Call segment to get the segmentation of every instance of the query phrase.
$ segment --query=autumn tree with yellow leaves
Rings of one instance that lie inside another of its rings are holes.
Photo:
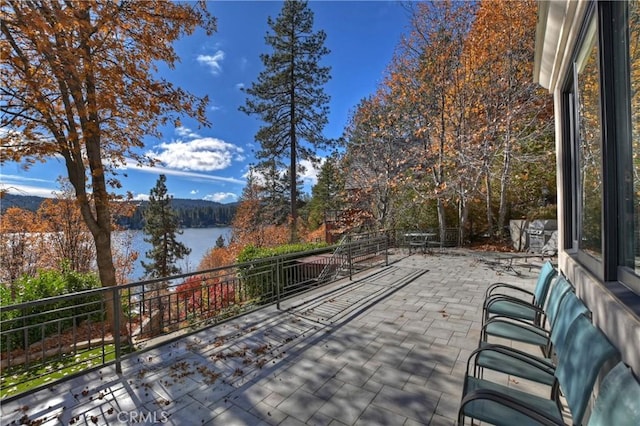
[[[164,61],[171,69],[179,59],[172,45],[174,41],[202,26],[209,35],[215,31],[215,20],[206,9],[206,2],[184,3],[165,1],[69,1],[47,0],[35,1],[5,0],[0,7],[2,12],[0,50],[3,60],[1,79],[0,127],[4,129],[0,161],[22,161],[27,164],[57,156],[63,159],[83,219],[95,243],[99,276],[103,286],[113,286],[117,283],[112,253],[110,199],[109,187],[119,187],[117,168],[129,158],[144,164],[147,160],[134,150],[141,147],[145,136],[159,136],[158,126],[172,121],[179,125],[179,118],[184,115],[193,117],[203,124],[208,124],[205,114],[207,99],[197,97],[156,76],[157,64]],[[108,317],[113,320],[113,306],[108,304]]]
[[[465,45],[464,56],[468,65],[466,90],[470,97],[472,107],[469,118],[473,123],[473,133],[469,139],[471,147],[478,153],[483,175],[488,231],[501,233],[507,223],[507,216],[512,204],[517,203],[518,192],[522,192],[523,186],[528,186],[528,193],[535,192],[534,198],[526,201],[536,203],[540,197],[540,187],[555,187],[553,128],[553,112],[551,98],[533,79],[533,56],[535,40],[537,4],[534,0],[521,1],[516,8],[508,2],[486,0],[479,3],[474,22]],[[538,189],[527,185],[527,176],[537,183]],[[536,164],[543,163],[552,167],[536,168]]]
[[[537,207],[544,188],[552,199],[555,186],[552,98],[533,82],[533,57],[536,17],[535,1],[511,2],[485,0],[478,2],[459,2],[445,0],[407,4],[411,16],[409,30],[398,46],[385,78],[376,93],[359,104],[346,131],[346,158],[359,158],[359,164],[367,173],[358,173],[365,181],[358,183],[348,168],[347,182],[356,183],[350,192],[364,194],[367,190],[388,184],[384,216],[372,214],[379,227],[388,227],[392,222],[402,226],[439,227],[442,239],[446,228],[459,227],[459,241],[467,241],[469,233],[501,234],[511,214],[522,215],[533,206]],[[388,166],[384,175],[377,173],[375,163],[384,160]]]

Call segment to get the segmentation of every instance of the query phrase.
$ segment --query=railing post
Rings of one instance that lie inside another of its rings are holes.
[[[276,306],[279,311],[280,309],[280,267],[279,265],[280,259],[276,258],[276,302],[277,300]]]
[[[389,264],[389,245],[390,237],[388,232],[386,232],[384,241],[385,246],[384,251],[385,249],[385,266],[388,266]]]
[[[114,286],[112,291],[113,297],[114,326],[114,330],[112,332],[114,338],[115,350],[115,365],[117,374],[122,374],[121,359],[121,324],[122,306],[120,298],[120,290],[118,286]]]
[[[347,242],[348,246],[348,254],[347,252],[348,258],[348,262],[349,276],[350,282],[352,279],[352,243],[351,236],[348,236]]]

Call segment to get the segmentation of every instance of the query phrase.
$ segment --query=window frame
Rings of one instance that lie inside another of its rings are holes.
[[[582,236],[582,192],[579,166],[580,162],[579,158],[580,144],[578,128],[580,124],[579,119],[578,72],[577,61],[582,52],[590,27],[594,25],[593,21],[598,19],[595,4],[591,4],[587,12],[573,53],[571,57],[571,72],[567,74],[563,92],[566,106],[564,113],[566,127],[564,149],[567,153],[568,160],[565,165],[566,174],[569,179],[565,186],[565,194],[572,194],[564,200],[567,212],[568,228],[566,235],[571,237],[566,240],[566,252],[599,279],[604,279],[604,268],[603,263],[607,254],[601,246],[601,258],[597,258],[580,249],[580,240]],[[596,21],[597,41],[599,58],[602,57],[601,34],[598,21]],[[599,73],[600,102],[602,103],[602,73],[600,68]],[[604,193],[600,200],[603,220],[606,215],[603,203]],[[601,132],[604,126],[603,111],[600,106]],[[606,233],[604,223],[601,223],[601,234]],[[601,135],[601,153],[603,157],[602,146],[604,142],[604,135]],[[603,67],[600,58],[598,66]],[[603,169],[601,172],[604,180]],[[603,235],[600,236],[603,242]]]
[[[615,278],[640,296],[640,272],[635,272],[640,266],[635,264],[635,251],[640,250],[633,242],[638,232],[636,225],[640,211],[634,212],[634,204],[639,199],[633,197],[635,190],[634,183],[627,184],[624,177],[628,173],[633,174],[633,130],[631,100],[628,94],[631,93],[629,43],[630,44],[628,2],[607,2],[602,5],[603,12],[610,22],[618,22],[618,26],[608,25],[610,33],[610,47],[609,51],[611,70],[610,83],[614,94],[627,94],[613,99],[614,117],[613,123],[616,139],[615,152],[611,153],[616,169],[612,171],[616,179],[616,185],[612,189],[615,194],[617,213],[615,228],[619,236],[615,242],[617,250],[614,263],[609,266],[613,271]],[[633,267],[629,266],[629,261],[633,261]],[[632,234],[631,241],[626,237]],[[640,7],[636,0],[636,7]]]
[[[636,302],[640,296],[640,265],[635,264],[635,250],[640,250],[635,239],[637,216],[639,212],[635,211],[634,184],[624,184],[625,173],[633,172],[632,121],[630,72],[628,2],[601,2],[590,3],[571,58],[571,72],[567,73],[562,89],[562,118],[564,122],[561,165],[563,174],[564,210],[564,251],[608,287],[619,299]],[[601,157],[602,192],[600,201],[602,210],[601,235],[601,258],[595,257],[580,248],[580,240],[582,236],[582,191],[580,178],[579,147],[579,101],[577,60],[583,52],[589,29],[596,21],[600,95]]]

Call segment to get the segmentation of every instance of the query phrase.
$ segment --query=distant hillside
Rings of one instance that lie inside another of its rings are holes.
[[[229,226],[231,223],[235,214],[238,203],[232,203],[224,204],[205,200],[187,199],[174,199],[172,201],[172,207],[179,219],[180,225],[184,228],[203,228]],[[118,219],[118,223],[128,229],[141,229],[144,225],[142,213],[148,204],[146,200],[138,205],[136,210],[131,217],[122,217]]]
[[[24,196],[11,194],[7,193],[0,197],[0,212],[3,213],[10,207],[16,207],[34,212],[38,209],[40,205],[46,198],[34,196]]]
[[[189,199],[172,199],[172,208],[176,211],[182,227],[187,228],[200,228],[222,226],[226,226],[230,225],[233,219],[238,203],[232,203],[224,204],[205,200]],[[0,200],[0,212],[3,213],[10,207],[17,207],[35,212],[46,198],[33,196],[25,196],[10,194],[5,194]],[[142,210],[147,207],[148,201],[138,202],[137,208],[132,217],[121,217],[117,219],[118,224],[130,229],[141,229],[143,225]]]

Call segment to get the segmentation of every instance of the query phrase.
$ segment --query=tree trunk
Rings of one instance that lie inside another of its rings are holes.
[[[511,144],[509,140],[509,136],[507,133],[507,140],[503,157],[504,161],[501,177],[500,192],[500,202],[497,227],[498,235],[502,236],[505,225],[507,214],[507,204],[508,202],[507,197],[509,182],[511,159]]]
[[[458,244],[461,245],[466,241],[468,217],[469,211],[468,204],[466,198],[464,194],[464,188],[462,184],[460,186],[458,208],[459,233],[458,240]]]
[[[291,214],[290,243],[296,243],[297,241],[297,187],[296,152],[295,130],[291,134],[292,140],[291,160],[290,167],[291,170],[290,175],[290,180]]]
[[[296,57],[295,50],[291,52],[290,77],[291,86],[290,91],[290,137],[291,141],[290,168],[290,192],[291,214],[290,243],[297,243],[297,148],[296,125],[296,89],[294,85],[295,80],[295,65],[294,58]],[[291,26],[291,41],[295,40],[295,35],[294,26]],[[292,49],[295,44],[296,43],[292,43]]]
[[[486,212],[488,232],[489,237],[493,237],[494,233],[493,215],[491,202],[492,198],[492,187],[490,179],[490,175],[488,169],[485,172],[486,196]]]
[[[446,222],[446,218],[444,205],[442,197],[437,197],[437,210],[441,243],[445,241]]]
[[[511,113],[507,112],[505,135],[505,143],[503,157],[503,166],[501,175],[500,198],[500,202],[498,216],[498,235],[503,236],[507,213],[507,194],[510,178],[512,153],[511,150],[512,146],[511,137]],[[512,104],[510,94],[507,100],[509,100],[508,105]]]

